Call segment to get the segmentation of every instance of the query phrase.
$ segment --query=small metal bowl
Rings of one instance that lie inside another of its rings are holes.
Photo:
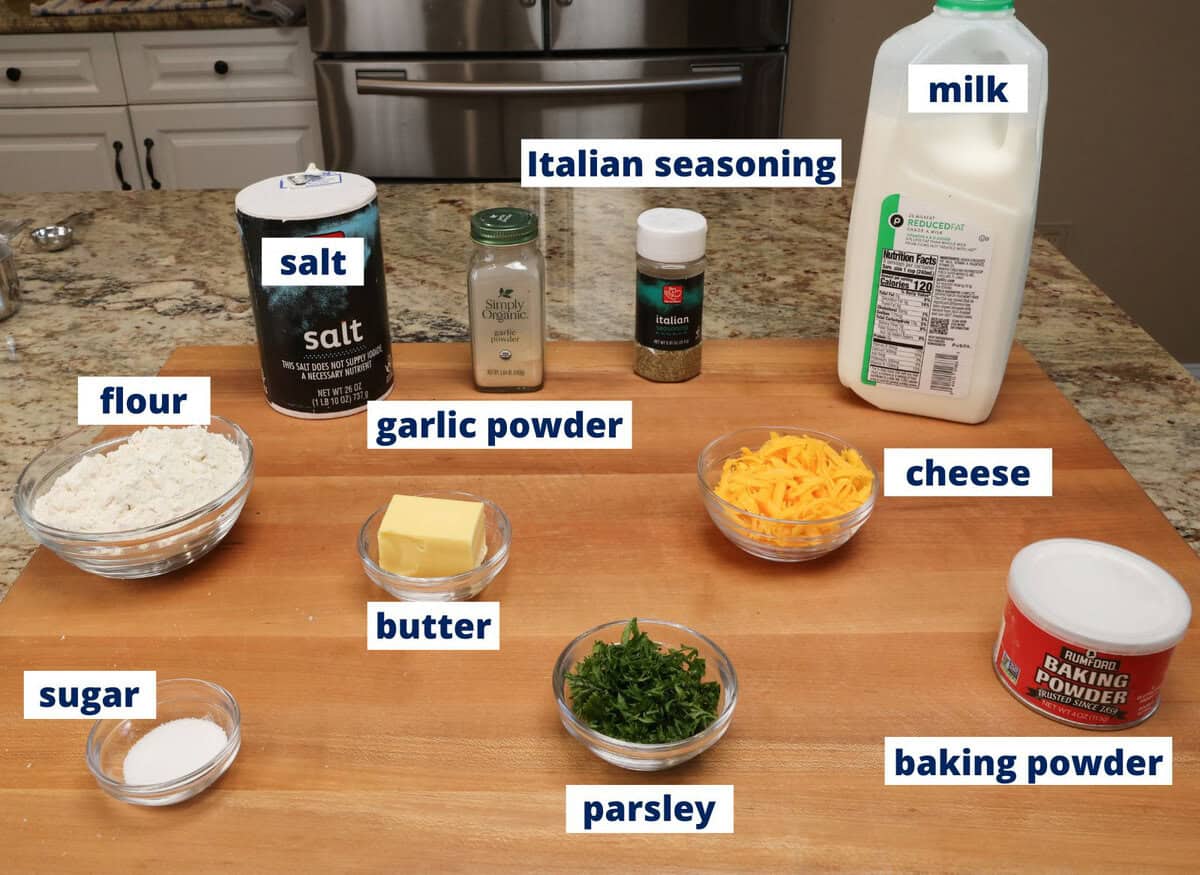
[[[73,231],[70,226],[60,225],[55,225],[38,228],[32,231],[30,235],[36,247],[43,251],[60,251],[71,246],[73,242]]]

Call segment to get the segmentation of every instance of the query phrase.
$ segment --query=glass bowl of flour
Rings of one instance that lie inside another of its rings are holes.
[[[34,459],[21,474],[13,498],[16,513],[33,538],[78,568],[104,577],[126,579],[158,576],[192,563],[213,549],[233,527],[249,495],[253,478],[253,446],[247,434],[233,422],[215,415],[208,426],[147,427],[131,434],[91,444],[93,430],[78,430]]]
[[[113,719],[96,721],[89,735],[86,750],[87,766],[102,789],[121,801],[144,806],[167,806],[190,799],[216,782],[232,764],[240,748],[240,710],[234,697],[220,685],[199,679],[177,678],[157,682],[157,710],[155,719]]]

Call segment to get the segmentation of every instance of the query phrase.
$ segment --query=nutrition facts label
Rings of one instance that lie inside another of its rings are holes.
[[[899,197],[893,212],[885,208],[878,252],[878,277],[873,299],[864,378],[871,383],[950,396],[965,394],[969,386],[970,366],[978,333],[980,304],[986,284],[991,250],[990,236],[963,223],[935,215],[930,210],[916,209]]]
[[[870,362],[871,371],[884,370],[893,372],[892,378],[884,382],[909,388],[919,388],[930,321],[934,283],[937,269],[937,257],[889,249],[884,250],[878,289],[873,341]]]

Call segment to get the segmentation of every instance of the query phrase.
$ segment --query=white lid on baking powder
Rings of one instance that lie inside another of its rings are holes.
[[[351,213],[371,203],[377,196],[376,186],[371,179],[351,173],[319,170],[314,163],[300,172],[273,177],[254,183],[239,191],[235,199],[236,210],[240,213],[262,219],[288,221],[319,219]]]
[[[1013,559],[1008,578],[1008,593],[1017,607],[1037,626],[1071,643],[1103,652],[1125,655],[1154,653],[1174,647],[1185,633],[1191,619],[1191,603],[1183,587],[1161,567],[1130,551],[1101,542],[1079,539],[1053,539],[1036,542],[1022,549]]]
[[[672,208],[655,208],[640,213],[637,223],[637,253],[650,260],[671,264],[681,264],[697,260],[705,255],[706,247],[707,223],[704,215],[691,210]]]

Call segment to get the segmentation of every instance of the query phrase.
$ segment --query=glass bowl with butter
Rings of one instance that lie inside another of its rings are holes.
[[[397,495],[371,514],[360,529],[357,548],[364,571],[371,581],[397,599],[411,601],[457,601],[470,599],[482,593],[508,562],[512,531],[508,517],[494,502],[466,492],[440,491],[411,496]]]

